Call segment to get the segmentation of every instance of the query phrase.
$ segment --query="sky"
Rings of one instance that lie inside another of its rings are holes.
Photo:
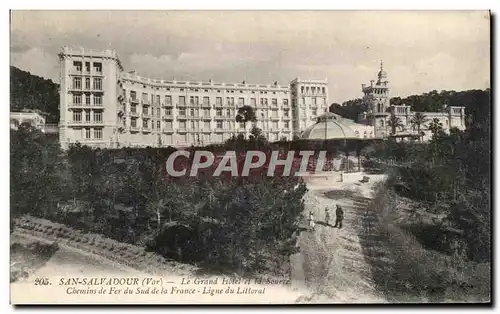
[[[200,81],[239,82],[270,84],[276,81],[283,86],[296,77],[303,79],[328,79],[329,102],[342,102],[362,96],[361,85],[375,79],[382,59],[387,73],[392,96],[404,96],[436,90],[461,90],[490,88],[490,21],[488,11],[322,11],[11,11],[11,65],[40,76],[59,82],[59,63],[57,54],[65,45],[95,49],[113,49],[117,51],[126,71],[135,70],[138,75],[152,78]]]

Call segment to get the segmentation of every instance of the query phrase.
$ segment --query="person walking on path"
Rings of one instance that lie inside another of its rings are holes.
[[[315,231],[315,225],[314,216],[311,210],[309,213],[309,227],[311,231]]]
[[[329,222],[330,218],[329,208],[327,207],[325,207],[325,224],[329,226]]]
[[[335,226],[333,227],[338,227],[340,230],[342,227],[342,221],[344,217],[343,216],[344,214],[342,209],[340,205],[336,205],[336,217]]]

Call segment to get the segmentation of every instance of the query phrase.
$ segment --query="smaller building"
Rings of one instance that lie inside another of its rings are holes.
[[[47,124],[44,116],[40,112],[34,111],[21,111],[19,112],[10,112],[10,128],[16,130],[17,130],[20,125],[24,123],[27,123],[39,129],[44,133],[49,134],[58,134],[58,126],[55,124]]]
[[[45,119],[40,113],[36,112],[10,112],[10,125],[11,129],[13,129],[17,130],[20,125],[24,123],[28,123],[33,126],[42,130],[45,125]]]

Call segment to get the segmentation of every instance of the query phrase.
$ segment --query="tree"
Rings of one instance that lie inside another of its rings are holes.
[[[249,122],[255,122],[258,120],[257,119],[254,108],[250,106],[246,105],[239,108],[238,111],[236,118],[236,122],[245,124],[244,125],[245,131],[246,133],[246,123]]]
[[[60,157],[61,154],[58,143],[51,143],[49,139],[36,128],[26,123],[22,123],[19,127],[17,131],[11,130],[10,139],[10,189],[11,217],[21,214],[30,214],[41,217],[50,217],[53,213],[58,203],[67,197],[65,187],[69,184],[61,174],[64,165]]]
[[[439,120],[438,118],[434,118],[430,123],[428,129],[432,132],[433,136],[435,136],[439,135],[443,132],[443,128],[442,124]]]
[[[425,115],[421,112],[417,112],[411,120],[412,126],[417,128],[417,131],[419,135],[420,141],[421,139],[421,128],[428,120]]]
[[[400,118],[394,115],[391,115],[388,121],[388,124],[391,128],[391,134],[393,135],[395,134],[397,129],[400,128],[402,128],[404,126]]]
[[[23,110],[28,109],[42,112],[42,115],[46,116],[47,123],[55,123],[59,122],[59,85],[49,80],[45,79],[31,74],[31,73],[23,71],[15,67],[11,66],[10,69],[10,97],[11,111]]]
[[[268,142],[266,138],[262,133],[261,129],[255,126],[254,126],[251,131],[250,137],[249,138],[249,142],[251,149],[256,149],[261,148],[267,144]]]

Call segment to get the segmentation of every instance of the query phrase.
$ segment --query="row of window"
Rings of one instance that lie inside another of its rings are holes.
[[[187,112],[189,112],[189,116],[196,117],[198,116],[199,110],[194,108],[192,108],[188,111],[184,108],[179,108],[179,116],[186,116]],[[225,113],[227,117],[233,117],[235,113],[235,109],[226,109]],[[160,118],[160,108],[152,108],[151,113],[154,117],[156,112],[156,116]],[[172,116],[172,108],[165,108],[165,116]],[[210,109],[204,109],[202,112],[204,117],[210,117]],[[148,107],[144,106],[142,109],[142,114],[148,115],[150,112]],[[224,110],[219,108],[220,109],[216,109],[216,116],[223,116]],[[131,105],[130,110],[131,108],[131,113],[138,113],[137,106]],[[271,110],[270,112],[272,117],[278,117],[278,110]],[[289,110],[283,110],[283,117],[289,117]],[[261,117],[265,116],[264,110],[259,110]]]
[[[374,94],[386,94],[387,90],[385,89],[374,89]]]
[[[85,128],[84,131],[84,138],[87,139],[94,139],[99,140],[103,138],[103,132],[102,128],[95,128],[93,129],[89,128]],[[93,137],[91,137],[92,133],[92,129],[93,131]]]
[[[102,63],[100,62],[92,62],[92,66],[94,70],[95,73],[102,73]],[[80,61],[74,61],[73,63],[73,67],[74,71],[78,72],[82,72],[83,63]],[[90,73],[91,71],[91,62],[85,62],[85,71],[86,73]]]
[[[257,92],[261,94],[268,94],[268,91],[264,90],[252,90],[251,93],[254,94]],[[187,90],[194,92],[200,92],[200,89],[196,88],[190,88]],[[235,93],[235,89],[226,89],[225,92],[230,93]],[[166,91],[175,91],[175,88],[167,87],[166,86]],[[180,92],[184,92],[185,88],[180,87],[179,90]],[[214,90],[218,93],[220,93],[223,91],[220,89]],[[203,89],[204,92],[207,93],[209,92],[209,89]],[[240,93],[244,93],[244,89],[239,89]],[[280,93],[287,94],[288,94],[288,91],[283,91]],[[272,93],[275,95],[280,92],[273,91]],[[148,87],[145,85],[143,85],[143,88],[145,89]],[[159,90],[159,87],[156,87],[156,90]],[[131,91],[131,93],[135,93],[135,91]],[[131,83],[134,84],[134,82]]]
[[[76,122],[81,122],[84,115],[85,119],[85,122],[91,122],[89,121],[97,122],[101,123],[103,120],[103,113],[98,111],[97,112],[93,112],[93,120],[91,120],[91,118],[92,114],[90,110],[85,110],[83,115],[81,111],[74,111],[73,114],[73,121]]]
[[[84,90],[102,90],[102,78],[93,78],[93,79],[89,77],[81,78],[83,77],[73,77],[73,89],[80,90],[82,90],[82,83],[84,82],[85,86]],[[91,86],[91,82],[93,83]]]
[[[235,129],[243,128],[243,123],[233,122],[235,121],[230,121],[216,120],[216,129]],[[151,126],[152,130],[156,129],[161,130],[161,121],[156,121],[142,120],[142,128],[148,128]],[[179,121],[179,129],[186,129],[188,124],[190,127],[190,129],[197,129],[195,121],[191,121],[189,124],[185,121]],[[165,129],[173,129],[173,121],[164,121],[163,125]],[[131,127],[135,128],[138,127],[138,119],[134,118],[130,119]],[[210,122],[206,121],[202,124],[204,130],[210,130],[211,126]],[[289,127],[289,121],[283,121],[283,128],[288,129]],[[278,129],[278,122],[272,122],[271,127],[273,129]],[[264,125],[260,124],[260,128]],[[123,123],[125,124],[125,120]]]
[[[319,93],[325,94],[326,90],[325,87],[319,87],[311,86],[313,87],[305,86],[301,86],[301,91],[302,95],[305,91],[305,93],[309,93],[311,91],[312,94]]]
[[[200,103],[200,96],[189,96],[189,104],[191,105],[198,106]],[[151,103],[155,103],[159,104],[161,101],[161,96],[156,94],[156,103],[155,100],[155,95],[151,95]],[[235,97],[226,97],[226,104],[231,106],[235,104]],[[172,105],[172,95],[166,95],[164,99],[166,105]],[[186,96],[178,96],[178,101],[179,105],[186,105]],[[208,106],[210,105],[210,97],[204,96],[202,100],[203,105]],[[245,98],[241,97],[237,99],[238,105],[242,106],[245,105]],[[260,104],[264,106],[268,104],[268,98],[260,98]],[[274,106],[278,105],[278,98],[272,98],[270,103]],[[148,94],[144,92],[142,96],[142,101],[148,102]],[[216,105],[222,105],[222,97],[216,97]],[[256,106],[256,98],[250,98],[250,106]],[[135,92],[131,92],[130,96],[132,100],[138,100]],[[283,99],[283,105],[288,107],[288,99]]]
[[[83,100],[84,100],[84,104],[89,105],[103,106],[102,105],[102,95],[87,93],[83,95],[79,94],[73,94],[73,104],[77,105],[81,105]]]

